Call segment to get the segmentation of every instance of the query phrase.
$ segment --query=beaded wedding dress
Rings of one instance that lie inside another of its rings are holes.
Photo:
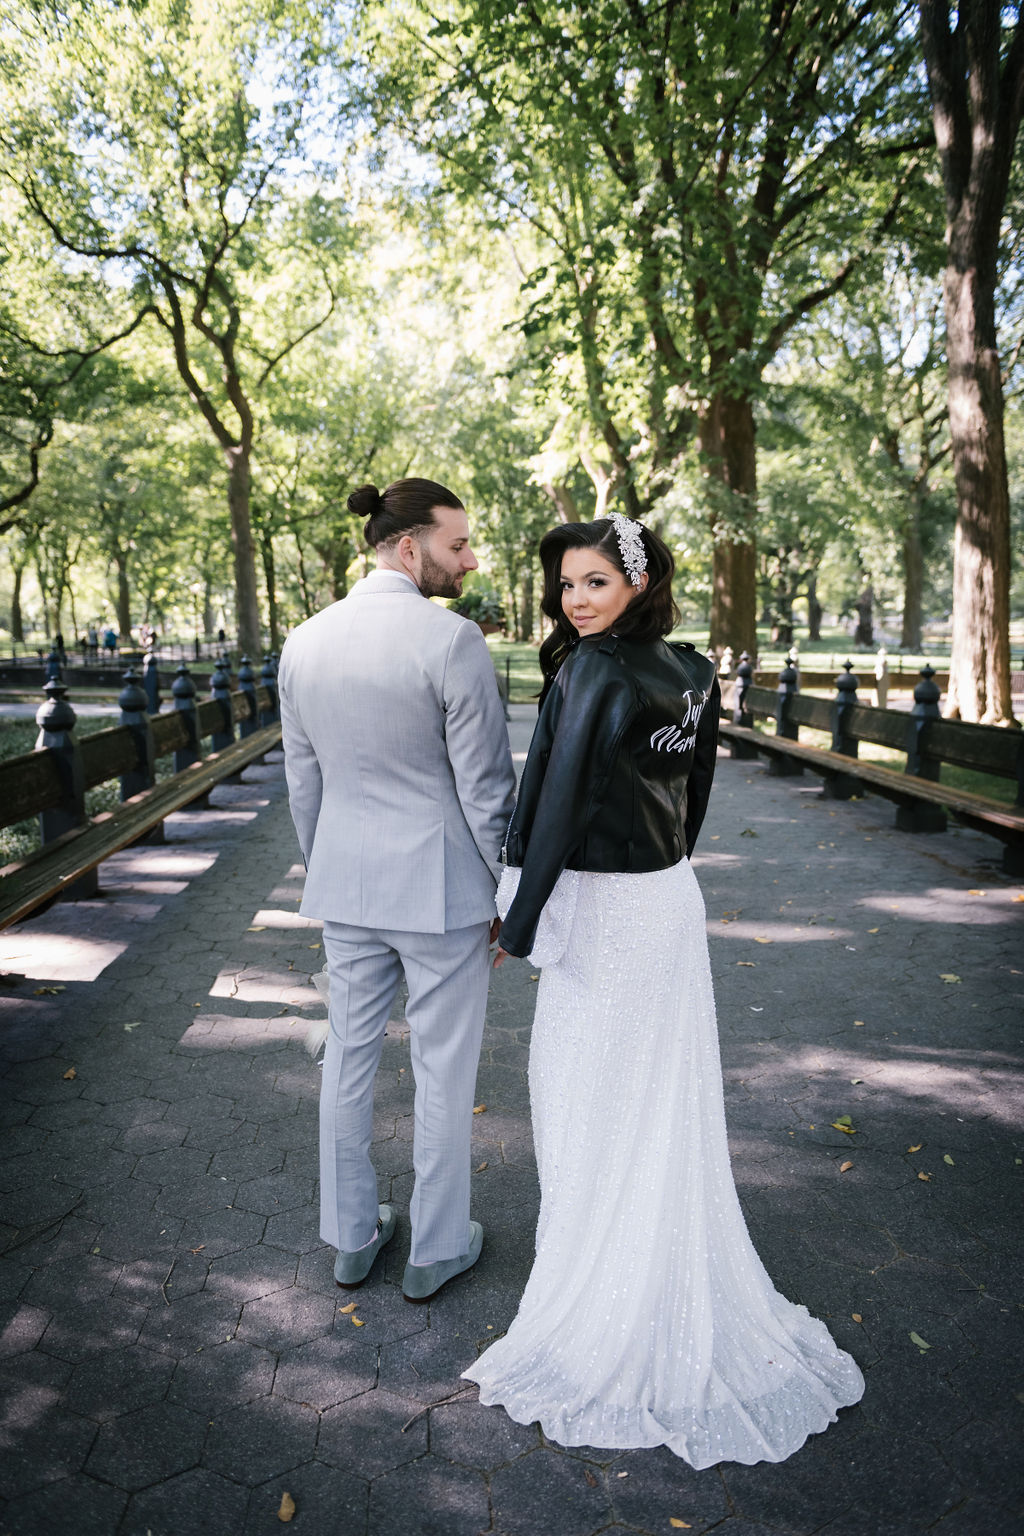
[[[546,909],[531,960],[542,967],[529,1063],[532,1115],[541,1190],[536,1260],[512,1327],[463,1374],[479,1384],[482,1404],[502,1404],[513,1420],[540,1425],[557,1444],[619,1448],[666,1445],[698,1469],[722,1462],[782,1461],[861,1396],[865,1385],[855,1361],[835,1345],[823,1323],[776,1292],[750,1240],[734,1187],[726,1139],[721,1071],[702,897],[688,860],[651,874],[564,873]],[[498,910],[507,909],[518,870],[505,879]]]

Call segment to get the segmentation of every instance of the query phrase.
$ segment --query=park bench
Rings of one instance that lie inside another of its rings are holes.
[[[797,670],[791,664],[781,671],[777,691],[752,685],[749,662],[740,665],[730,699],[723,698],[720,733],[735,757],[767,756],[771,774],[790,775],[809,769],[824,779],[823,792],[832,799],[848,799],[871,791],[896,803],[896,826],[908,832],[937,832],[946,829],[949,816],[1003,842],[1003,870],[1012,875],[1024,874],[1024,732],[942,719],[938,709],[939,694],[931,667],[923,667],[910,714],[859,705],[850,662],[837,681],[834,700],[800,693]],[[1013,807],[984,794],[952,787],[939,781],[943,763],[1016,782],[1016,801]],[[883,746],[906,755],[904,770],[858,760],[860,742]],[[830,749],[799,741],[800,727],[828,733],[832,740]],[[774,735],[754,728],[756,719],[775,721]]]
[[[214,698],[196,704],[194,683],[183,664],[174,682],[175,711],[150,717],[146,712],[147,699],[134,672],[126,673],[120,697],[121,724],[77,740],[74,736],[75,717],[62,682],[53,678],[46,685],[47,701],[37,713],[41,741],[35,750],[0,763],[0,827],[39,814],[44,845],[25,859],[0,869],[0,930],[56,899],[77,899],[97,894],[97,867],[112,854],[140,840],[162,841],[163,818],[188,806],[204,806],[209,790],[262,759],[281,740],[276,691],[264,671],[264,684],[257,688],[250,668],[239,689],[232,692],[226,671],[214,673]],[[88,819],[84,807],[85,790],[120,777],[122,802],[116,809]],[[155,761],[173,753],[175,773],[160,783],[155,782]],[[213,750],[202,756],[202,742],[209,736]]]

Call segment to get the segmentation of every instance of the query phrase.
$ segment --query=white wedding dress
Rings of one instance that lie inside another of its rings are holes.
[[[482,1404],[500,1404],[519,1423],[539,1421],[546,1436],[562,1445],[622,1448],[666,1445],[698,1469],[720,1462],[782,1461],[863,1394],[863,1376],[852,1358],[835,1345],[824,1325],[775,1290],[750,1240],[733,1181],[727,1145],[721,1071],[702,897],[688,861],[651,874],[565,873],[548,904],[531,959],[542,967],[528,1073],[542,1199],[534,1266],[513,1325],[463,1375],[479,1384]]]

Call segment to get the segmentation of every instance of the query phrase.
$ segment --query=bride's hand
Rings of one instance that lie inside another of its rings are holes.
[[[503,949],[499,945],[493,961],[493,968],[497,969],[501,966],[506,958],[508,958],[508,953]]]

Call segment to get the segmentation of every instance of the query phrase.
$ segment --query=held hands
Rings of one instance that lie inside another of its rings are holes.
[[[498,938],[501,927],[501,919],[496,916],[491,925],[489,935],[489,944],[495,944]],[[507,957],[507,952],[502,949],[499,944],[493,962],[493,968],[498,969]]]

